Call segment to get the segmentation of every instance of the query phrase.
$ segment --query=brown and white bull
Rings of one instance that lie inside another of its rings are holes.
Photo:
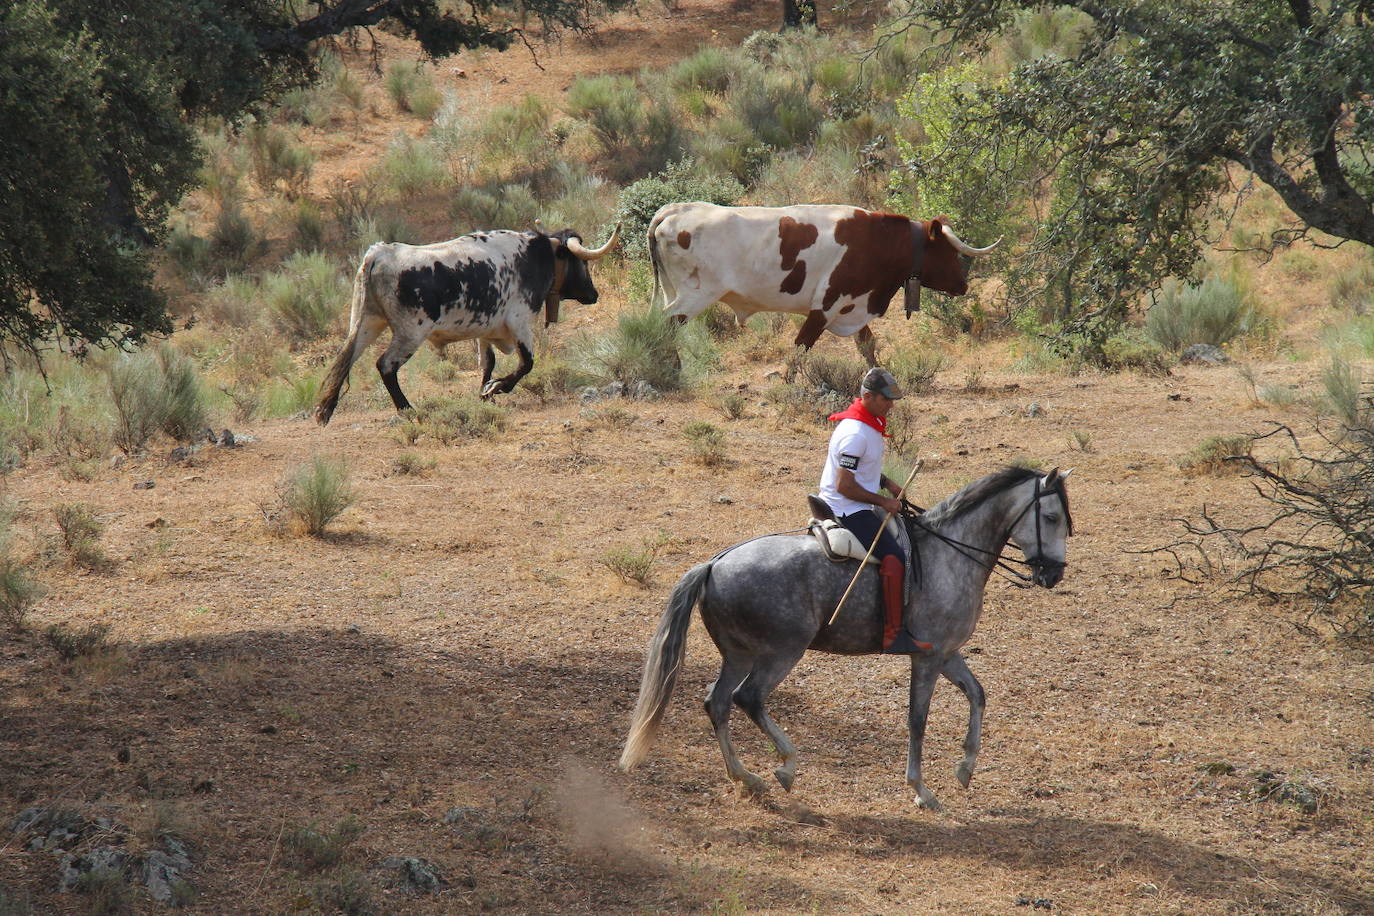
[[[650,223],[647,239],[657,291],[662,288],[668,314],[687,321],[718,301],[732,308],[741,324],[758,311],[776,311],[806,315],[794,344],[809,349],[825,329],[839,336],[857,335],[856,344],[870,364],[875,364],[875,347],[868,323],[885,313],[895,292],[905,288],[907,313],[917,308],[920,286],[958,296],[967,292],[968,282],[964,257],[985,254],[998,244],[978,249],[962,241],[940,218],[926,221],[844,205],[798,205],[783,207],[725,207],[703,202],[677,202],[660,207]]]
[[[398,412],[411,406],[400,387],[397,375],[399,369],[427,339],[438,347],[457,340],[479,340],[482,398],[508,392],[533,368],[533,319],[543,307],[547,325],[555,321],[562,298],[594,305],[599,299],[587,264],[605,255],[618,239],[619,225],[601,248],[586,249],[577,233],[569,229],[558,232],[497,230],[478,232],[440,243],[418,246],[396,243],[376,243],[369,248],[355,276],[349,336],[324,380],[314,416],[321,425],[329,423],[352,365],[388,326],[393,339],[375,364]],[[493,380],[494,346],[504,353],[519,352],[519,364],[511,374]]]

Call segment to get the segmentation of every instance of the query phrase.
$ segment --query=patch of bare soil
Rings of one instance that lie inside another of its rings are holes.
[[[697,621],[665,726],[646,764],[627,776],[615,770],[647,643],[673,583],[690,567],[740,539],[803,526],[829,431],[826,424],[782,418],[762,397],[777,366],[733,358],[699,397],[623,403],[634,422],[610,424],[573,401],[510,395],[510,428],[493,439],[401,446],[366,358],[327,430],[302,418],[249,424],[241,448],[202,447],[185,463],[169,460],[170,445],[75,483],[41,461],[6,477],[3,496],[19,504],[18,538],[47,591],[24,634],[0,633],[0,887],[29,896],[38,913],[89,913],[90,897],[56,891],[61,854],[106,846],[145,857],[173,834],[189,843],[194,913],[362,912],[360,886],[379,913],[1013,913],[1353,914],[1374,911],[1370,810],[1374,810],[1374,667],[1369,654],[1294,628],[1302,611],[1220,599],[1169,578],[1165,559],[1136,552],[1174,539],[1177,519],[1200,508],[1235,518],[1255,510],[1251,486],[1241,478],[1183,477],[1172,462],[1207,436],[1255,430],[1278,412],[1254,406],[1233,370],[1183,367],[1170,377],[1021,375],[1001,371],[995,342],[970,360],[988,367],[973,391],[954,368],[918,398],[919,501],[928,504],[1018,456],[1076,470],[1070,484],[1077,526],[1065,581],[1055,591],[1017,590],[995,578],[967,659],[989,694],[979,769],[968,792],[954,781],[968,708],[954,688],[938,688],[926,737],[926,779],[947,810],[918,811],[904,782],[907,665],[901,659],[807,656],[774,695],[771,710],[803,755],[794,791],[751,801],[732,790],[700,703],[719,657]],[[361,498],[321,540],[271,534],[261,513],[288,470],[315,453],[347,457]],[[51,549],[56,503],[87,503],[104,524],[105,565],[85,572]],[[649,41],[566,42],[586,66],[603,55],[635,67],[674,42],[681,21],[646,14]],[[49,625],[109,624],[113,652],[64,663],[41,634]],[[647,588],[619,581],[599,560],[611,548],[662,541]],[[300,828],[327,834],[352,818],[363,830],[334,865],[312,866]],[[727,466],[694,463],[681,428],[701,419],[726,428]],[[9,826],[22,809],[72,810],[88,828],[71,836]],[[688,32],[693,40],[739,16],[732,39],[772,20],[772,9],[717,7]],[[625,299],[603,286],[603,299],[551,333],[555,349],[578,327],[608,326]],[[734,732],[746,765],[767,774],[772,751],[743,715]],[[1315,365],[1252,362],[1260,383],[1311,383]],[[423,858],[445,882],[424,894],[384,861]],[[410,366],[401,375],[410,395],[476,388],[473,371],[441,387]],[[749,400],[744,418],[726,422],[710,402],[741,385]],[[405,450],[436,461],[426,476],[395,476],[391,462]],[[876,324],[880,338],[905,328],[890,316]],[[823,351],[852,355],[848,341],[824,340]],[[135,912],[162,910],[139,891]]]

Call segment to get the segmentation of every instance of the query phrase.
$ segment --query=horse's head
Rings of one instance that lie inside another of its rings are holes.
[[[1042,476],[1038,475],[1025,485],[1031,492],[1027,494],[1029,501],[1021,512],[1011,529],[1009,540],[1021,549],[1032,570],[1032,583],[1047,588],[1054,588],[1062,580],[1066,559],[1066,539],[1072,532],[1072,522],[1065,482],[1072,469],[1061,474],[1057,468]]]

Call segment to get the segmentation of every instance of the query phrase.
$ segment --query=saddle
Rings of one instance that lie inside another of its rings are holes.
[[[840,562],[850,559],[864,560],[870,545],[862,543],[858,537],[838,521],[829,506],[816,495],[807,496],[812,517],[808,524],[808,532],[816,538],[827,558],[833,562]],[[889,528],[896,537],[896,518],[888,519]],[[878,561],[876,557],[869,556],[866,562],[877,565]]]

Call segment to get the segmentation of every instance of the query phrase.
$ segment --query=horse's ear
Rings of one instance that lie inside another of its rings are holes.
[[[1060,479],[1059,469],[1056,467],[1049,472],[1042,483],[1042,488],[1049,490],[1054,487]]]
[[[1060,481],[1067,479],[1073,472],[1076,468],[1071,468],[1064,471],[1060,474]]]

